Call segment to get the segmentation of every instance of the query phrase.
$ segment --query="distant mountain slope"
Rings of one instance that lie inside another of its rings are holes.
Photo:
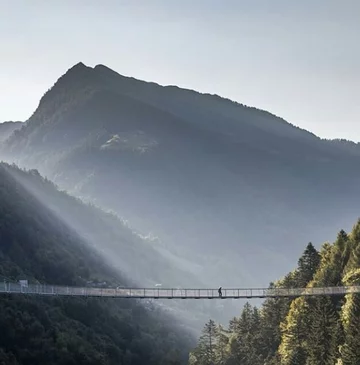
[[[9,174],[30,193],[35,197],[60,220],[69,226],[96,250],[102,254],[108,263],[121,272],[127,278],[127,282],[135,286],[139,284],[146,287],[150,287],[157,283],[161,282],[169,287],[184,286],[196,283],[196,278],[186,272],[179,269],[166,258],[166,259],[146,240],[136,234],[121,220],[112,213],[106,213],[94,206],[85,204],[78,199],[58,190],[54,184],[40,175],[37,170],[25,171],[9,165],[2,164],[3,169]],[[201,285],[199,280],[196,285]]]
[[[65,298],[46,298],[0,295],[0,324],[2,333],[0,340],[0,362],[7,364],[51,363],[56,364],[117,364],[121,363],[134,364],[180,364],[186,359],[186,355],[191,339],[187,333],[179,328],[174,318],[152,306],[145,307],[139,302],[127,300],[108,300]],[[23,186],[18,177],[26,174],[11,167],[0,164],[0,280],[12,280],[27,279],[34,282],[68,285],[87,285],[88,281],[97,282],[107,281],[107,285],[126,285],[128,281],[117,272],[106,265],[102,257],[77,233],[65,223],[58,219],[52,210],[46,207]],[[28,175],[29,181],[38,177]],[[43,188],[49,189],[44,181]]]
[[[18,121],[16,122],[9,121],[7,122],[0,123],[0,142],[2,142],[6,140],[14,131],[19,129],[22,127],[23,123]]]
[[[315,241],[328,237],[358,214],[360,173],[355,167],[359,162],[359,155],[343,145],[324,141],[309,132],[300,129],[269,113],[235,103],[218,97],[172,87],[164,87],[122,76],[101,65],[91,68],[80,63],[71,68],[41,99],[39,106],[23,128],[11,136],[1,151],[0,157],[30,168],[37,168],[62,187],[77,195],[113,209],[139,231],[157,234],[172,257],[176,257],[194,269],[199,279],[212,285],[266,285],[268,275],[275,277],[290,267],[289,259],[298,254],[304,242],[310,238]]]

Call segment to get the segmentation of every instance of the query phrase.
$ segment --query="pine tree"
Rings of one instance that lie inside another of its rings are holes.
[[[331,279],[329,285],[334,286],[341,285],[342,277],[345,267],[348,262],[350,257],[351,251],[349,243],[349,237],[343,229],[338,234],[337,238],[333,246],[333,251],[331,257],[331,261],[328,265],[330,270],[332,271],[332,275],[330,275]]]
[[[354,226],[351,233],[351,239],[355,242],[360,243],[360,217],[357,222]]]
[[[358,294],[348,294],[346,297],[346,301],[342,309],[342,313],[341,313],[344,330],[344,344],[340,348],[341,359],[343,365],[360,365],[360,345],[359,347],[360,339],[360,298]],[[356,269],[348,273],[344,278],[344,285],[360,285],[360,269]]]
[[[353,241],[352,248],[352,253],[350,258],[348,267],[350,270],[355,269],[360,267],[360,240],[358,241]]]
[[[338,338],[339,322],[338,316],[336,313],[334,305],[329,297],[320,297],[318,298],[311,298],[309,305],[309,309],[310,321],[308,334],[306,340],[307,344],[308,360],[307,365],[331,365],[335,364],[338,354],[338,349],[337,342]]]
[[[281,341],[281,334],[280,325],[285,319],[288,312],[290,306],[291,300],[284,298],[270,298],[265,301],[262,307],[261,312],[262,321],[261,330],[260,350],[262,354],[264,359],[267,361],[266,364],[275,356]]]
[[[340,236],[340,241],[339,246],[337,240],[334,245],[327,243],[323,245],[320,253],[321,261],[318,269],[314,276],[313,284],[316,286],[337,286],[341,284],[341,280],[343,272],[347,263],[348,258],[349,254],[347,254],[348,250],[348,241],[345,243],[341,242],[344,237]],[[339,248],[344,245],[343,249]]]
[[[297,283],[299,287],[305,287],[312,280],[315,273],[319,266],[321,258],[319,253],[311,243],[309,243],[306,248],[303,254],[298,262],[297,277]]]
[[[233,317],[229,322],[229,331],[231,332],[235,332],[237,327],[238,327],[239,319],[237,317]]]
[[[234,331],[229,341],[232,361],[237,364],[248,365],[257,365],[263,364],[263,360],[261,344],[261,335],[262,321],[260,313],[256,307],[252,307],[249,303],[246,303],[240,317],[237,321],[232,321],[232,327]]]
[[[216,347],[216,339],[217,329],[216,325],[214,321],[210,319],[208,323],[206,323],[203,330],[202,329],[202,334],[199,339],[197,347],[194,350],[190,355],[189,361],[191,364],[202,365],[215,365],[215,361],[216,353],[215,355]]]
[[[304,343],[308,329],[307,325],[308,311],[308,307],[304,297],[298,298],[292,301],[289,312],[285,320],[281,325],[282,333],[282,340],[279,349],[279,354],[281,358],[281,365],[291,365],[296,364],[305,365],[305,362],[302,362],[304,358]]]
[[[246,303],[243,308],[243,309],[239,318],[233,319],[230,323],[229,329],[231,329],[232,333],[229,339],[230,355],[229,360],[230,364],[248,364],[249,358],[249,333],[251,325],[252,319],[252,308],[250,304]]]
[[[339,251],[344,251],[346,247],[346,242],[347,242],[349,238],[347,234],[344,230],[342,230],[338,233],[337,238],[335,244],[341,250]]]
[[[229,332],[224,329],[220,324],[217,328],[215,336],[216,336],[216,346],[215,359],[215,363],[218,365],[225,365],[229,356]]]
[[[262,338],[261,334],[262,328],[262,319],[259,311],[257,307],[253,307],[252,320],[250,331],[250,343],[251,353],[250,351],[251,363],[254,365],[263,365],[264,356],[262,342],[261,343]]]

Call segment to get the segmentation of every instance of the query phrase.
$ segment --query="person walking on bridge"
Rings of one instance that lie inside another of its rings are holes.
[[[222,288],[221,286],[218,290],[219,297],[222,297]]]

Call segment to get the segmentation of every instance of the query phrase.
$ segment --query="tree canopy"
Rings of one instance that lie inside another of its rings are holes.
[[[225,330],[227,340],[221,342],[221,347],[217,346],[213,347],[213,365],[231,365],[235,364],[248,365],[350,365],[360,364],[360,300],[358,294],[348,294],[344,296],[338,296],[300,297],[291,299],[281,298],[272,298],[265,300],[259,310],[247,303],[239,316],[230,321],[228,330]],[[298,267],[270,287],[301,287],[355,285],[360,285],[360,219],[349,234],[342,230],[333,244],[325,243],[319,253],[310,242],[298,262]],[[190,363],[194,365],[201,364],[206,364],[198,354],[202,343],[199,339],[199,344],[190,354]],[[215,336],[219,336],[218,331]]]

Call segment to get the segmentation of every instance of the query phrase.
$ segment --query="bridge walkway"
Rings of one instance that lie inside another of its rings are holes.
[[[222,296],[220,297],[217,289],[188,289],[166,288],[105,288],[83,287],[61,286],[36,284],[22,285],[17,283],[4,282],[0,284],[0,294],[21,294],[51,296],[72,296],[95,297],[129,298],[140,299],[240,299],[269,298],[308,296],[340,295],[349,294],[360,293],[360,286],[325,287],[303,288],[293,288],[289,289],[285,288],[228,288],[222,289]]]

